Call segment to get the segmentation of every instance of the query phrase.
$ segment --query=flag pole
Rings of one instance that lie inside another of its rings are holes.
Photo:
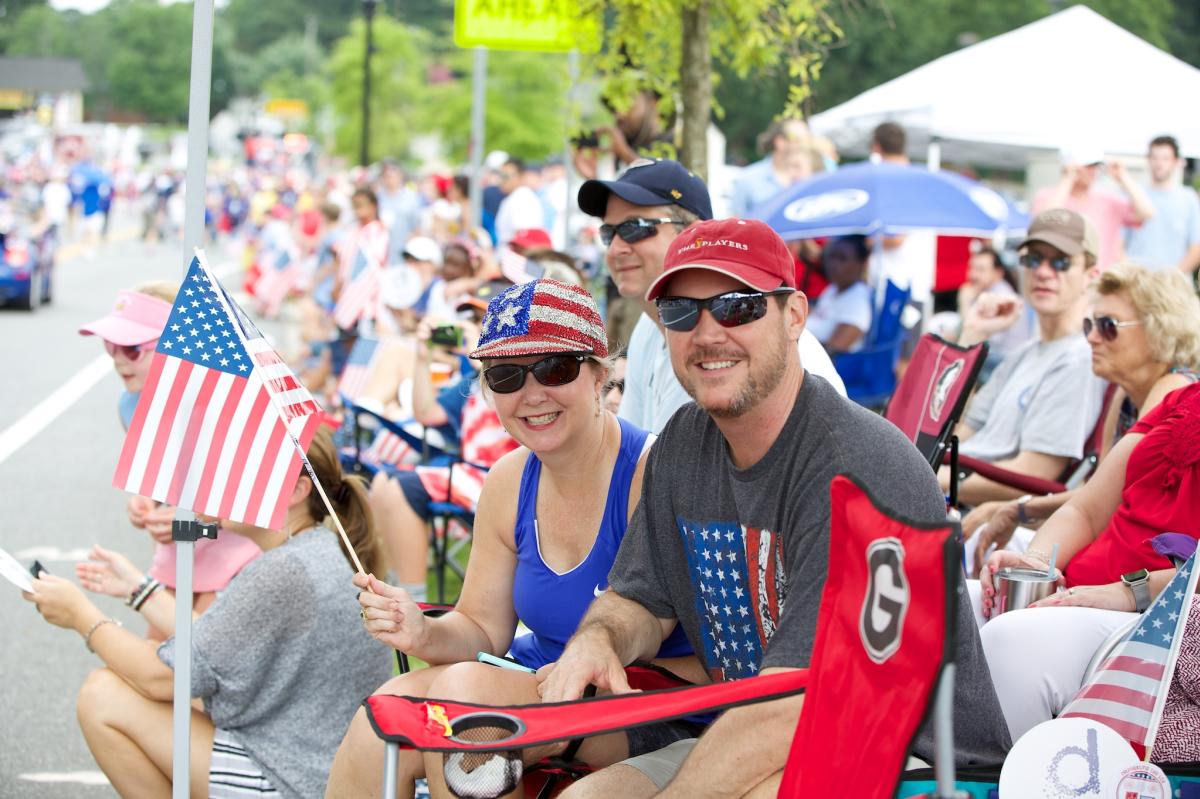
[[[1153,749],[1161,723],[1170,686],[1175,670],[1189,618],[1190,598],[1197,592],[1197,583],[1200,576],[1200,559],[1194,554],[1179,569],[1188,571],[1185,581],[1183,605],[1179,615],[1164,670],[1163,683],[1156,697],[1149,725],[1143,760],[1150,763]],[[1172,579],[1163,590],[1164,594],[1171,587]]]
[[[191,655],[191,632],[193,596],[194,543],[200,535],[215,537],[215,527],[195,523],[193,514],[177,510],[171,533],[176,547],[176,621],[174,682],[173,686],[172,799],[188,799],[190,792]],[[201,243],[204,226],[214,11],[213,0],[194,0],[188,120],[188,154],[185,184],[185,221],[183,246],[185,275],[191,252]]]
[[[342,524],[316,474],[302,445],[289,426],[286,414],[275,392],[267,390],[268,397],[285,431],[293,445],[309,477],[322,500],[357,570],[364,573],[366,572]],[[235,319],[234,310],[226,305],[226,294],[215,274],[210,271],[204,251],[197,249],[195,255],[202,271],[210,282],[216,296],[230,319]],[[240,326],[235,324],[233,328],[243,346],[247,344]],[[256,372],[262,367],[255,359],[251,358],[251,372]]]

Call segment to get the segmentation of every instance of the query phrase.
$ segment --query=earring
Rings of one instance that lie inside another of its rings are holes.
[[[596,396],[596,408],[595,417],[599,418],[602,413],[602,402],[601,397],[598,393]]]

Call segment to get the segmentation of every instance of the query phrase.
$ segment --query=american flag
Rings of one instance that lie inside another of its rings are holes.
[[[361,336],[355,342],[348,357],[338,384],[338,393],[351,401],[356,401],[365,388],[370,375],[371,367],[380,341],[374,337]]]
[[[259,303],[260,312],[271,318],[277,316],[284,300],[297,284],[302,274],[299,252],[291,245],[282,248],[265,251],[261,259],[259,276],[254,286],[254,293]]]
[[[703,653],[708,671],[714,681],[747,677],[756,674],[768,642],[775,632],[785,599],[786,589],[781,536],[770,531],[727,522],[694,522],[682,519],[678,522],[695,591]]]
[[[361,453],[361,459],[363,463],[373,466],[387,465],[396,468],[415,463],[420,458],[419,454],[405,439],[386,429],[380,429],[376,433],[369,447]]]
[[[1171,681],[1199,572],[1194,554],[1168,584],[1130,632],[1121,640],[1090,682],[1084,686],[1059,716],[1089,718],[1109,726],[1125,737],[1144,759],[1152,749]]]
[[[333,312],[335,322],[340,329],[347,330],[353,329],[361,318],[372,319],[376,318],[380,291],[380,280],[383,267],[382,263],[369,257],[363,248],[357,248],[343,281],[342,290]]]
[[[197,512],[272,529],[280,529],[286,516],[287,501],[302,463],[291,436],[306,448],[323,417],[315,400],[299,382],[198,256],[193,259],[153,357],[150,372],[126,437],[113,482],[118,488]]]

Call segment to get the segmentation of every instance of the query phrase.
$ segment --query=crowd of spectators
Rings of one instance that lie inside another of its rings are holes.
[[[763,159],[747,168],[732,190],[733,218],[715,220],[708,185],[675,160],[642,157],[630,143],[657,133],[623,118],[619,175],[590,178],[568,199],[563,164],[536,165],[502,153],[491,155],[480,218],[472,220],[464,176],[414,176],[393,162],[358,171],[255,164],[225,172],[207,188],[209,235],[245,266],[242,288],[257,313],[286,321],[295,371],[333,417],[351,420],[359,407],[378,414],[459,461],[448,467],[381,428],[363,453],[323,429],[308,451],[367,569],[353,573],[306,475],[296,481],[283,534],[223,521],[223,534],[197,549],[196,640],[193,791],[212,795],[357,796],[378,793],[383,748],[358,704],[373,691],[507,704],[579,699],[587,686],[626,691],[623,666],[653,660],[691,683],[807,667],[827,564],[830,479],[850,472],[890,509],[915,523],[944,523],[949,482],[957,479],[967,541],[956,648],[956,759],[961,766],[997,766],[1016,737],[1069,702],[1096,647],[1165,586],[1174,570],[1146,542],[1157,531],[1200,536],[1200,303],[1187,277],[1200,261],[1200,203],[1178,181],[1178,145],[1166,136],[1150,143],[1151,187],[1139,187],[1119,163],[1106,168],[1123,197],[1097,187],[1102,153],[1072,154],[1013,249],[977,241],[951,317],[931,318],[936,235],[920,232],[874,241],[855,235],[787,244],[755,216],[786,188],[836,164],[836,155],[799,120],[782,120],[763,134]],[[105,664],[80,691],[80,722],[96,760],[123,796],[155,795],[169,785],[169,687],[173,660],[174,508],[132,496],[128,519],[156,542],[152,567],[143,575],[127,558],[99,547],[78,571],[84,589],[127,599],[148,621],[149,640],[118,629],[69,581],[42,575],[30,597],[50,623],[78,630]],[[831,356],[860,350],[875,323],[877,287],[885,278],[910,290],[912,339],[930,326],[963,346],[989,341],[993,357],[957,431],[962,453],[1029,476],[1058,481],[1079,464],[1099,428],[1099,465],[1088,482],[1065,493],[1035,498],[979,474],[936,473],[888,422],[848,400]],[[598,770],[565,796],[652,796],[670,785],[697,795],[769,795],[777,787],[802,697],[730,710],[715,718],[649,726],[587,740],[575,755]],[[79,330],[102,339],[125,386],[117,408],[128,427],[176,287],[148,283],[120,293],[111,313]],[[468,567],[455,609],[433,620],[422,612],[434,504],[452,502],[474,518]],[[1030,609],[996,615],[995,573],[1008,565],[1048,569],[1054,548],[1064,591]],[[142,186],[145,237],[177,236],[178,181],[162,172]],[[400,760],[401,789],[445,795],[441,759],[406,752]],[[876,159],[907,164],[904,128],[885,122],[873,137]],[[389,655],[399,649],[430,666],[392,678]],[[63,216],[54,172],[40,190],[47,219]],[[342,473],[354,450],[370,481]],[[923,727],[914,754],[932,757],[932,736]],[[480,653],[519,667],[501,670],[475,662]],[[707,559],[729,560],[715,578]],[[1135,591],[1127,576],[1146,569]]]

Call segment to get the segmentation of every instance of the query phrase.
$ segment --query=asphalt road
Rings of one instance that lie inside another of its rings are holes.
[[[3,378],[0,394],[0,519],[5,519],[0,546],[27,564],[35,556],[53,573],[73,576],[73,564],[94,542],[124,552],[142,567],[149,566],[151,547],[148,536],[132,528],[124,517],[125,495],[109,485],[124,435],[115,409],[121,385],[97,338],[78,336],[77,327],[108,312],[118,290],[151,279],[179,279],[184,255],[179,245],[146,245],[133,239],[129,225],[114,228],[114,239],[89,258],[79,253],[58,263],[54,302],[34,312],[0,308],[0,362]],[[9,583],[0,583],[0,797],[115,797],[90,756],[75,719],[74,702],[79,685],[100,662],[85,649],[79,634],[47,625]],[[100,596],[100,607],[140,633],[145,625],[117,600]],[[55,407],[64,410],[40,430],[36,427]],[[218,269],[221,260],[214,252],[209,258]],[[23,435],[36,430],[23,444]]]

